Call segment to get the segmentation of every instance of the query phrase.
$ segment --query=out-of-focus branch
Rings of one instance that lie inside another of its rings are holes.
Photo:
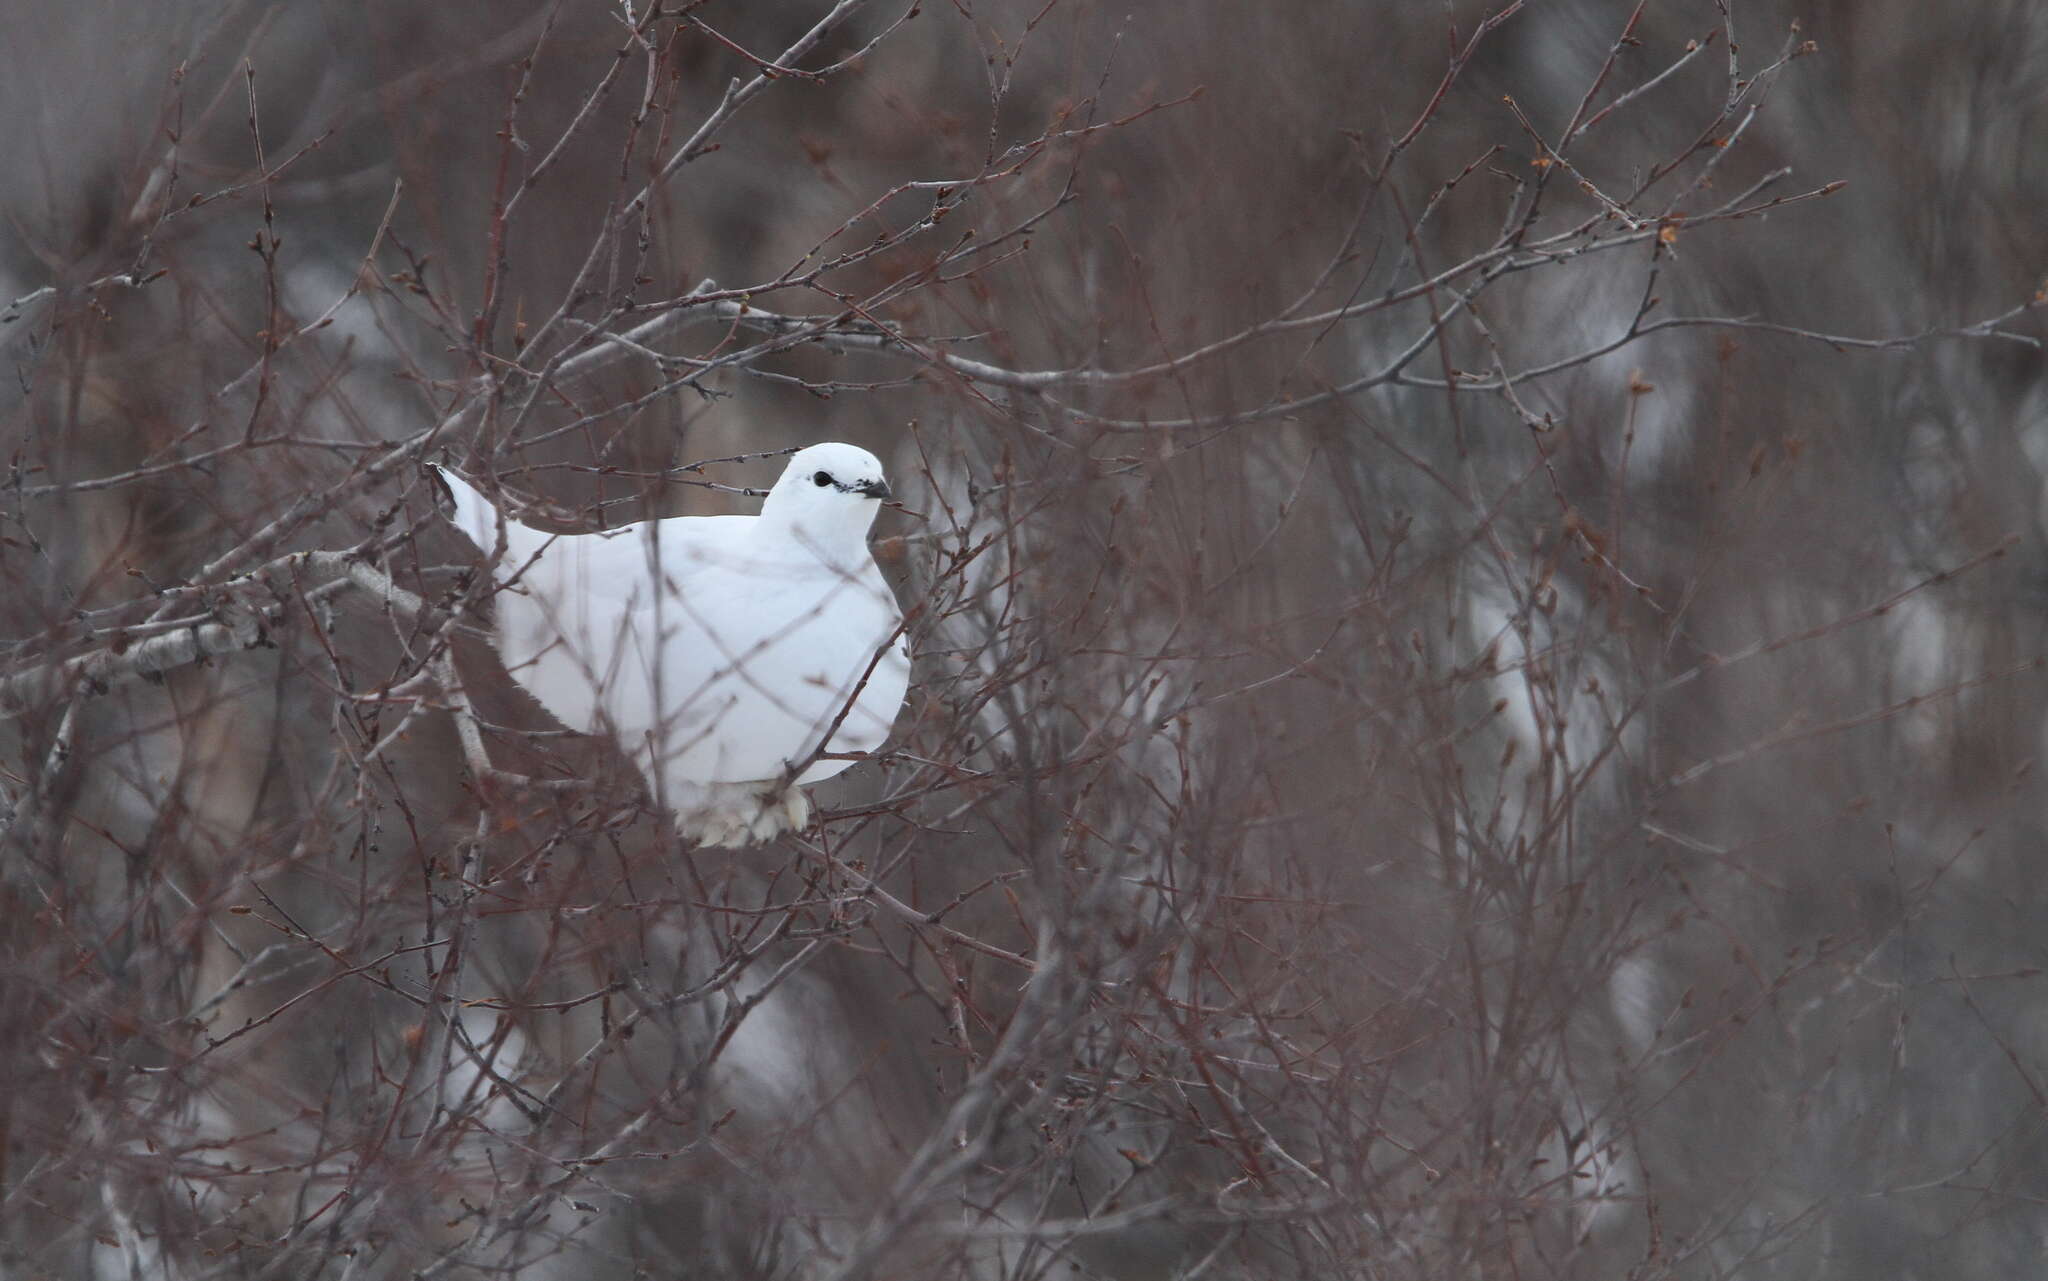
[[[864,1281],[873,1275],[885,1252],[934,1206],[935,1193],[982,1160],[991,1141],[1001,1093],[1019,1066],[1033,1058],[1046,1038],[1056,1037],[1084,1004],[1087,989],[1073,982],[1071,957],[1048,930],[1041,930],[1037,951],[1040,961],[1003,1036],[942,1116],[934,1120],[923,1143],[908,1157],[875,1217],[850,1253],[831,1275],[831,1281]]]
[[[69,294],[89,298],[103,291],[113,289],[139,289],[162,277],[167,271],[161,268],[147,273],[120,272],[103,276],[75,287],[43,286],[15,299],[0,310],[0,352],[34,332],[35,324],[60,295]]]
[[[355,552],[307,551],[294,553],[206,591],[211,616],[131,643],[120,642],[54,663],[39,663],[0,677],[0,718],[11,717],[71,690],[100,694],[136,678],[160,677],[165,672],[213,657],[271,645],[272,632],[284,625],[293,597],[280,585],[306,572],[338,575],[305,591],[304,600],[321,601],[351,587],[369,592],[412,614],[425,608],[417,596],[397,586]]]
[[[939,350],[930,339],[879,330],[867,323],[847,324],[834,317],[778,314],[726,299],[712,304],[712,312],[738,324],[838,350],[900,353],[943,368],[971,381],[1028,391],[1099,386],[1157,378],[1261,336],[1331,323],[1385,307],[1385,301],[1353,306],[1316,316],[1272,321],[1162,363],[1131,370],[1016,370]],[[1828,333],[1744,317],[1682,317],[1637,324],[1612,340],[1562,359],[1516,373],[1504,380],[1475,377],[1454,384],[1463,391],[1496,391],[1581,366],[1663,329],[1702,327],[1761,330],[1826,344],[1841,350],[1900,351],[1946,337],[2008,341],[2039,349],[2041,340],[2003,327],[2045,304],[2041,298],[2032,298],[1993,316],[1966,325],[1931,328],[1907,335],[1864,337]],[[1121,431],[1215,428],[1299,412],[1387,384],[1443,389],[1443,380],[1403,374],[1402,367],[1442,328],[1439,321],[1384,369],[1317,393],[1226,415],[1147,421],[1103,418],[1069,407],[1090,424]],[[1638,240],[1656,234],[1647,229]]]

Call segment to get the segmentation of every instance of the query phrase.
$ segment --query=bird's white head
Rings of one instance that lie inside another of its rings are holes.
[[[832,549],[851,543],[862,546],[882,500],[891,496],[880,461],[866,450],[848,444],[831,442],[810,446],[794,454],[764,502],[761,513],[764,521],[784,525],[821,548]]]

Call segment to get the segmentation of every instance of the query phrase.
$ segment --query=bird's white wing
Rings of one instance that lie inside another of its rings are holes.
[[[836,718],[833,751],[864,751],[883,742],[907,686],[908,662],[899,642],[877,663],[875,653],[898,627],[897,606],[873,563],[839,572],[788,546],[764,554],[752,538],[754,517],[734,516],[665,521],[606,534],[553,538],[520,563],[500,567],[510,584],[499,600],[501,643],[508,669],[550,712],[576,728],[609,728],[639,759],[657,788],[773,779],[812,751]],[[844,770],[845,761],[819,761],[802,773],[802,781],[816,781]]]

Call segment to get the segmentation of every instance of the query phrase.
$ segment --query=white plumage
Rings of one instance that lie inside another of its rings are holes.
[[[897,604],[868,547],[867,535],[887,488],[879,460],[858,447],[828,442],[797,452],[755,516],[685,517],[646,522],[596,534],[556,535],[504,518],[481,494],[445,467],[441,472],[456,500],[455,524],[489,557],[503,532],[504,550],[492,563],[500,651],[509,673],[553,715],[575,730],[612,733],[638,763],[658,803],[674,811],[682,835],[708,845],[740,845],[808,824],[810,805],[799,785],[829,779],[849,766],[845,759],[809,760],[829,732],[831,753],[872,751],[885,741],[907,689],[909,663]]]

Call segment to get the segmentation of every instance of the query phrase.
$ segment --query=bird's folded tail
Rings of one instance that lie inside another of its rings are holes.
[[[456,527],[482,551],[488,553],[496,545],[498,516],[495,509],[484,496],[452,469],[438,464],[428,464],[452,501],[452,511],[448,503],[437,501],[437,505]]]

